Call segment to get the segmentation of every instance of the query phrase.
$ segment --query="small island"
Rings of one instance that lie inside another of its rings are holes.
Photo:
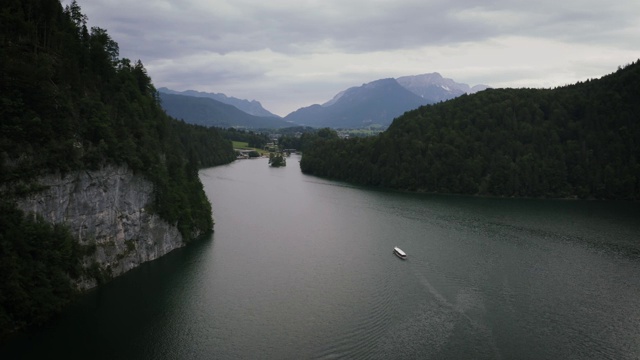
[[[271,152],[269,156],[269,165],[272,167],[281,167],[286,166],[286,160],[283,154],[284,153],[278,152],[280,153],[275,153]]]

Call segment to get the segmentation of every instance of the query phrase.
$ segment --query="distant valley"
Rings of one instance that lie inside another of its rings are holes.
[[[316,104],[301,108],[287,115],[283,119],[263,108],[259,101],[250,101],[227,96],[221,93],[211,93],[189,90],[180,92],[164,88],[159,89],[163,107],[168,114],[189,123],[209,126],[255,128],[278,128],[301,125],[314,127],[347,128],[360,128],[375,125],[386,127],[397,117],[410,110],[426,105],[448,100],[464,94],[469,94],[486,89],[486,85],[471,86],[443,77],[437,73],[376,80],[357,87],[352,87],[340,92],[324,104]]]

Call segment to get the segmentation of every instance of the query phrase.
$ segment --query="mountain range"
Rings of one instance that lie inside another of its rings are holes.
[[[339,93],[331,100],[321,105],[316,104],[299,109],[287,115],[284,119],[290,122],[313,127],[348,128],[359,128],[374,125],[388,126],[395,118],[410,110],[426,105],[448,100],[467,93],[472,93],[486,89],[487,85],[479,85],[472,87],[443,77],[437,73],[377,80],[358,87],[353,87]]]
[[[472,87],[463,83],[458,83],[451,79],[442,77],[439,73],[435,72],[434,73],[411,76],[400,77],[396,79],[400,85],[421,97],[433,103],[444,101],[466,94],[470,94],[487,89],[490,86],[484,85],[476,85]]]
[[[160,91],[159,93],[162,107],[167,114],[175,118],[184,120],[187,123],[201,125],[209,127],[213,126],[227,128],[232,127],[257,128],[280,128],[293,126],[279,117],[265,116],[255,116],[243,111],[232,105],[223,103],[211,98],[172,94]]]
[[[285,120],[302,125],[316,127],[347,128],[360,128],[372,125],[388,125],[392,119],[407,111],[429,103],[419,96],[401,86],[395,79],[390,78],[373,81],[358,87],[352,87],[340,93],[328,102],[322,105],[317,104],[299,109],[286,116]]]
[[[210,98],[226,104],[232,105],[246,113],[256,116],[281,118],[279,116],[272,113],[265,109],[259,101],[242,99],[228,96],[222,93],[215,93],[203,92],[192,90],[181,91],[181,92],[172,90],[165,87],[162,87],[157,90],[162,93],[195,97]]]
[[[410,110],[426,105],[448,100],[464,94],[476,93],[489,87],[485,85],[470,86],[441,76],[438,72],[420,75],[381,79],[342,91],[324,104],[316,104],[301,108],[289,114],[282,119],[262,107],[258,101],[251,101],[228,97],[223,94],[200,92],[191,90],[179,92],[164,88],[159,89],[163,106],[169,115],[185,120],[186,122],[209,126],[231,127],[236,126],[255,128],[279,128],[298,125],[317,127],[346,128],[360,128],[374,125],[387,126],[397,117]]]

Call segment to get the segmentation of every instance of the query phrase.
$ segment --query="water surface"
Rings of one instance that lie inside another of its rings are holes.
[[[269,168],[266,159],[240,161],[199,172],[212,205],[216,223],[214,236],[141,267],[91,293],[45,327],[15,336],[0,347],[1,358],[39,358],[55,356],[83,359],[332,359],[337,358],[360,359],[640,359],[640,205],[622,202],[503,199],[400,193],[352,186],[300,174],[297,157],[292,156],[285,168]],[[392,254],[393,246],[399,246],[409,255],[405,262]]]

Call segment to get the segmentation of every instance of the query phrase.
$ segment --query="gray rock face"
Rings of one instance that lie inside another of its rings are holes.
[[[17,206],[27,213],[38,214],[51,223],[62,223],[68,226],[76,240],[88,250],[82,261],[85,268],[96,267],[104,274],[115,277],[148,261],[156,259],[185,244],[176,227],[166,222],[157,215],[147,212],[146,207],[153,202],[153,184],[123,167],[106,167],[98,171],[69,173],[64,176],[51,175],[37,179],[39,184],[45,186],[46,190],[20,200]],[[78,289],[88,289],[97,285],[96,279],[87,278],[79,280]]]
[[[451,79],[442,77],[438,72],[411,76],[405,76],[397,78],[398,83],[415,94],[434,103],[448,100],[466,94],[470,94],[487,89],[488,85],[476,85],[471,88],[468,84],[458,83]]]

